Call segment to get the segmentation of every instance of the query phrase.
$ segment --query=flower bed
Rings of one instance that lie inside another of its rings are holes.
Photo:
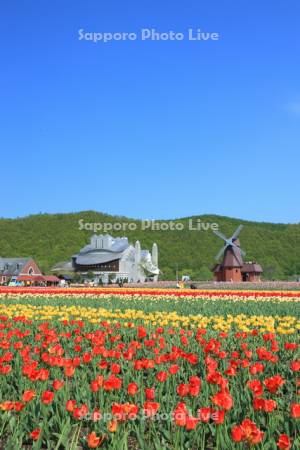
[[[158,295],[111,295],[103,294],[60,296],[55,295],[13,294],[9,296],[2,294],[0,300],[0,424],[1,428],[0,447],[11,449],[23,448],[74,449],[82,448],[131,449],[213,450],[238,449],[300,449],[300,405],[299,298],[286,296],[238,297],[188,297],[182,298]],[[258,314],[261,309],[267,314]]]
[[[272,298],[276,297],[291,298],[300,298],[300,291],[276,290],[266,291],[268,290],[259,290],[255,291],[251,290],[209,290],[173,289],[121,288],[67,288],[23,287],[0,287],[0,295],[38,295],[55,296],[59,295],[78,296],[91,295],[95,296],[110,295],[145,296],[176,297],[197,297],[218,298],[234,297],[245,298]]]

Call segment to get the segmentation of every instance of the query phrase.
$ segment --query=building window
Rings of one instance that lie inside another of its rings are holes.
[[[28,274],[31,275],[35,272],[34,271],[32,267],[30,267],[28,271]]]

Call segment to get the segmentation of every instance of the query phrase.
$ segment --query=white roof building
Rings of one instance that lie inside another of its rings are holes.
[[[107,235],[92,236],[90,243],[81,249],[78,254],[73,255],[71,260],[66,262],[60,263],[55,265],[52,270],[58,273],[71,272],[85,274],[92,272],[104,281],[107,279],[108,274],[114,274],[116,279],[126,279],[131,282],[144,282],[146,278],[151,278],[156,281],[159,273],[158,262],[158,249],[155,242],[152,247],[152,254],[147,250],[142,250],[138,240],[134,246],[129,243],[127,237],[119,237],[115,238],[107,234]]]

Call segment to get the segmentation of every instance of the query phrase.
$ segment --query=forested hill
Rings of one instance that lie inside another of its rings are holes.
[[[247,253],[246,260],[255,260],[263,266],[265,278],[288,278],[300,273],[300,224],[278,224],[253,222],[213,215],[204,215],[191,218],[176,219],[176,224],[180,223],[182,230],[171,230],[172,221],[165,221],[167,230],[159,231],[148,229],[142,229],[141,221],[89,211],[67,214],[43,214],[13,219],[0,219],[0,257],[32,256],[44,271],[48,272],[55,263],[66,260],[88,243],[93,230],[84,229],[92,226],[87,224],[120,223],[126,228],[124,224],[133,223],[137,225],[135,230],[113,231],[109,233],[114,236],[127,236],[132,244],[138,239],[141,243],[142,248],[151,249],[152,243],[157,242],[159,251],[159,264],[165,279],[174,279],[177,264],[180,274],[188,274],[194,279],[208,279],[210,275],[210,269],[215,262],[214,258],[222,244],[222,240],[214,235],[211,229],[198,231],[189,229],[189,219],[196,226],[197,218],[199,224],[212,223],[218,224],[219,230],[227,236],[231,235],[238,225],[242,223],[244,227],[240,235],[241,246]]]

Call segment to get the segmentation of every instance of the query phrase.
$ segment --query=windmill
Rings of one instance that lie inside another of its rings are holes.
[[[247,255],[246,254],[240,247],[240,243],[239,242],[238,237],[240,233],[243,228],[243,225],[239,225],[238,227],[230,238],[226,238],[226,236],[222,233],[218,231],[213,231],[215,235],[219,237],[224,241],[224,245],[214,259],[219,260],[228,248],[231,248],[237,252],[238,252],[243,256]]]
[[[214,235],[215,234],[225,242],[223,246],[218,253],[215,258],[218,262],[222,256],[222,261],[216,265],[213,270],[215,274],[216,281],[234,281],[239,282],[243,280],[242,271],[243,265],[244,267],[243,257],[246,253],[241,249],[240,244],[238,237],[244,225],[239,225],[231,237],[227,238],[224,234],[218,231],[214,231]]]

